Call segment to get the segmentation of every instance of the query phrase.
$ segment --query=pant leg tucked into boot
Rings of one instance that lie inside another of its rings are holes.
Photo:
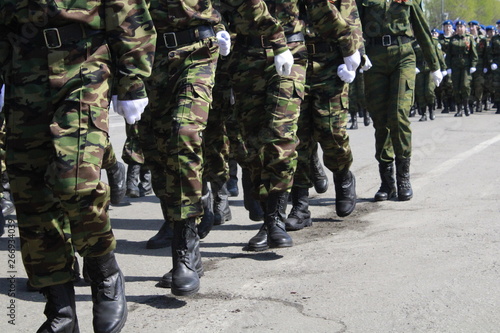
[[[291,193],[293,206],[286,220],[285,225],[287,231],[294,231],[303,229],[304,227],[308,227],[312,225],[311,214],[308,208],[309,206],[309,192],[308,188],[293,187]]]
[[[72,280],[66,283],[42,288],[40,291],[45,297],[47,301],[44,312],[47,318],[47,319],[37,331],[37,333],[51,333],[55,332],[74,333],[79,333],[79,327],[76,313],[75,296],[74,286]]]

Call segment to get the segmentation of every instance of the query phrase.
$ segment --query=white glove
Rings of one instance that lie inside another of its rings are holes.
[[[496,63],[492,63],[491,65],[491,69],[493,70],[497,70],[498,66]]]
[[[363,71],[367,71],[373,66],[370,60],[367,55],[362,56],[364,57],[365,61],[364,65],[361,67]]]
[[[477,69],[475,67],[471,67],[470,70],[470,74],[471,74],[475,73]]]
[[[220,50],[220,55],[225,56],[229,55],[231,48],[231,41],[229,33],[226,31],[221,31],[217,32],[216,37],[218,41]]]
[[[2,85],[0,93],[0,112],[2,112],[4,104],[5,87],[5,85]]]
[[[356,75],[356,71],[355,70],[351,71],[347,70],[347,65],[345,64],[341,64],[338,68],[337,73],[340,79],[346,83],[350,83],[354,80]]]
[[[417,66],[415,69],[416,74],[419,74],[420,72],[419,68]]]
[[[442,76],[445,77],[445,76],[449,74],[448,73],[446,70],[442,70],[444,71],[441,71]]]
[[[485,75],[488,71],[488,69],[487,68],[483,68],[483,73],[485,73]]]
[[[452,69],[447,69],[448,76],[449,75],[453,74],[452,73]]]
[[[363,73],[365,71],[363,69],[359,69],[359,73]]]
[[[288,50],[284,52],[275,56],[274,57],[274,62],[278,75],[283,76],[288,76],[291,74],[291,70],[294,62],[293,56],[290,50]]]
[[[359,66],[361,62],[361,56],[359,51],[358,49],[355,53],[349,56],[343,58],[348,71],[355,71]]]
[[[436,86],[437,87],[438,87],[443,79],[443,76],[440,70],[436,70],[431,73],[432,78]]]
[[[118,100],[115,104],[117,108],[117,113],[124,116],[127,123],[131,125],[137,121],[141,119],[141,115],[143,112],[149,101],[148,98],[141,98],[143,99],[131,100]]]

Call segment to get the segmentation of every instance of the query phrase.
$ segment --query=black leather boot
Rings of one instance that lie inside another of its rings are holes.
[[[455,115],[453,116],[458,117],[463,117],[463,115],[462,108],[460,104],[458,104],[457,107],[457,111]]]
[[[195,263],[194,265],[197,273],[200,278],[204,275],[204,271],[202,263],[200,251],[199,246],[200,242],[196,242],[195,245],[194,251],[195,255]],[[167,288],[171,288],[172,282],[172,277],[173,269],[171,269],[171,270],[163,275],[159,283],[158,282],[158,287]]]
[[[142,197],[150,194],[153,192],[152,185],[152,175],[150,170],[146,166],[142,165],[140,169],[140,175],[139,180],[140,178],[139,188],[140,196]]]
[[[308,208],[309,204],[309,192],[308,188],[292,187],[291,193],[292,201],[293,206],[285,222],[285,226],[287,231],[294,231],[303,229],[304,227],[308,227],[312,225],[311,214]]]
[[[500,103],[499,101],[496,105],[497,111],[496,110],[495,114],[500,114]]]
[[[449,106],[446,98],[445,100],[444,98],[443,103],[444,107],[442,111],[440,112],[443,114],[449,113]]]
[[[477,100],[476,103],[476,112],[482,112],[482,105],[483,105],[481,101],[479,100]]]
[[[410,158],[402,159],[396,158],[396,174],[398,193],[398,199],[401,201],[408,201],[413,197],[413,193],[410,181]]]
[[[173,231],[170,224],[167,212],[167,207],[166,200],[160,197],[160,203],[163,215],[165,221],[160,228],[157,234],[150,238],[147,243],[146,246],[147,249],[154,249],[165,248],[171,246],[171,242],[173,235]]]
[[[91,285],[93,306],[93,328],[95,333],[119,333],[125,324],[127,317],[127,306],[125,294],[125,284],[124,277],[116,261],[114,253],[111,252],[105,255],[97,257],[84,257],[84,267],[91,281]]]
[[[126,195],[131,198],[138,198],[140,197],[139,186],[138,188],[139,182],[139,178],[141,166],[140,164],[129,164],[127,170],[127,175],[126,184],[127,186]]]
[[[414,117],[416,114],[416,108],[417,110],[416,106],[412,106],[409,113],[409,117]]]
[[[123,199],[126,193],[126,169],[124,163],[118,162],[111,168],[106,170],[108,178],[108,182],[110,187],[110,202],[114,205],[118,205]]]
[[[351,113],[351,124],[350,129],[358,129],[357,114],[355,113]]]
[[[267,240],[267,228],[265,224],[266,223],[263,223],[257,234],[249,240],[249,241],[246,248],[248,251],[257,251],[255,252],[266,250],[270,247],[269,246]]]
[[[37,333],[51,333],[55,332],[74,333],[79,333],[79,327],[76,312],[74,284],[70,281],[63,284],[55,285],[41,288],[40,291],[45,297],[47,301],[44,312],[47,318],[47,319],[37,331]]]
[[[381,180],[381,185],[378,191],[375,195],[374,200],[377,201],[382,201],[389,200],[395,197],[397,189],[396,188],[396,181],[394,177],[394,168],[393,163],[388,163],[381,162],[379,165],[379,172]]]
[[[419,121],[427,121],[427,118],[426,109],[427,108],[424,107],[420,108],[420,112],[419,112],[421,115],[421,119],[420,117]]]
[[[466,100],[463,104],[464,112],[466,117],[467,115],[467,118],[470,114],[468,106],[468,102]]]
[[[328,183],[328,178],[325,172],[322,164],[319,158],[317,150],[315,150],[311,157],[311,167],[312,179],[315,190],[319,194],[325,193],[328,189],[329,181]]]
[[[214,225],[220,225],[232,219],[232,216],[229,204],[229,193],[227,189],[226,183],[222,184],[222,185],[216,182],[211,183],[214,197],[213,207],[214,221]]]
[[[200,279],[196,267],[196,262],[202,258],[196,258],[199,256],[201,257],[200,252],[196,252],[196,248],[199,247],[199,238],[196,227],[195,218],[189,218],[185,220],[177,221],[174,225],[174,236],[172,242],[172,260],[173,264],[171,290],[174,295],[179,296],[188,296],[198,292],[200,285]]]
[[[204,212],[201,218],[201,222],[197,226],[197,232],[200,239],[205,238],[209,234],[213,227],[214,223],[214,210],[213,212],[214,202],[212,192],[209,187],[207,182],[203,180],[202,189],[202,197],[201,199]]]
[[[228,164],[229,166],[229,179],[227,182],[227,190],[228,190],[231,197],[235,197],[239,195],[238,181],[237,172],[238,168],[238,164],[236,160],[234,159],[230,159]]]
[[[265,217],[265,223],[267,231],[267,242],[270,248],[276,248],[289,247],[293,246],[293,241],[286,231],[285,225],[286,213],[286,208],[288,197],[288,192],[271,192],[268,196],[266,204]]]
[[[430,105],[428,106],[429,110],[429,118],[430,120],[434,120],[435,119],[434,106],[432,105]]]
[[[0,210],[0,236],[2,236],[5,232],[5,218],[2,212]]]
[[[339,217],[345,217],[351,214],[355,208],[356,204],[356,183],[355,178],[351,171],[347,170],[343,170],[334,174],[334,180],[336,196],[336,212]]]
[[[261,206],[260,202],[254,198],[253,191],[253,187],[250,176],[250,171],[244,167],[242,170],[242,177],[243,195],[244,205],[245,209],[249,211],[249,216],[250,220],[255,221],[264,221],[264,213]]]

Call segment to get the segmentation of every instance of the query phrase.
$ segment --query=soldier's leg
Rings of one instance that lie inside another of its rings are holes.
[[[125,165],[117,160],[113,147],[111,143],[108,138],[105,148],[105,152],[104,152],[102,168],[106,170],[108,181],[110,188],[110,202],[114,205],[119,204],[123,199],[126,193],[126,169]]]

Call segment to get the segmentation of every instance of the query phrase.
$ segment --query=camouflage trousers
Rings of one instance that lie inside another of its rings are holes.
[[[472,94],[473,100],[479,103],[481,103],[483,98],[484,87],[485,81],[484,77],[483,70],[482,68],[478,68],[476,72],[472,74],[472,83],[471,81]]]
[[[451,74],[453,85],[453,93],[454,99],[457,104],[461,104],[468,101],[470,97],[471,93],[471,75],[469,72],[469,67],[452,67],[452,74]]]
[[[301,103],[304,97],[305,74],[307,65],[307,51],[304,43],[293,43],[288,45],[291,50],[295,60],[290,76],[282,77],[277,74],[274,64],[274,55],[271,49],[258,48],[240,44],[237,42],[234,47],[230,67],[236,104],[237,119],[246,151],[246,159],[244,165],[249,170],[254,190],[254,196],[260,196],[261,201],[265,200],[269,192],[283,192],[291,188],[297,163],[297,156],[296,149],[298,142],[296,132]]]
[[[86,104],[75,102],[60,102],[54,110],[46,110],[46,102],[27,105],[12,105],[8,108],[7,137],[7,167],[19,225],[23,261],[31,283],[35,288],[67,282],[72,278],[72,270],[74,258],[73,245],[82,256],[100,256],[114,249],[116,245],[107,212],[109,204],[109,186],[100,181],[101,165],[105,147],[108,143],[108,133],[95,126],[92,120],[94,110]],[[107,117],[107,110],[103,109],[99,117]]]
[[[144,164],[144,156],[140,145],[138,125],[137,123],[132,125],[126,124],[125,128],[126,130],[126,139],[123,147],[122,154],[122,160],[127,164]]]
[[[435,86],[434,82],[431,77],[431,74],[429,70],[424,70],[416,75],[415,84],[415,98],[417,103],[419,107],[426,107],[430,105],[434,105],[435,99]]]
[[[168,204],[168,217],[175,221],[180,221],[192,217],[199,217],[203,211],[201,202],[203,165],[202,134],[207,125],[209,111],[212,100],[212,90],[214,83],[214,75],[219,54],[215,36],[196,43],[173,49],[167,49],[163,46],[157,47],[152,76],[147,81],[149,104],[145,111],[145,127],[150,126],[154,134],[154,142],[150,142],[150,147],[142,147],[147,160],[151,149],[156,147],[156,153],[159,159],[160,170],[151,169],[155,177],[166,177],[158,182],[165,188],[154,192]]]
[[[415,82],[415,55],[410,43],[387,47],[381,46],[367,46],[367,53],[374,67],[364,73],[367,108],[372,118],[375,131],[375,157],[377,161],[390,163],[396,158],[409,158],[411,154],[411,131],[409,117],[409,111],[413,103]]]
[[[366,108],[365,92],[364,83],[364,74],[358,71],[354,80],[349,86],[349,91],[348,95],[349,99],[349,113],[355,114],[361,111]]]
[[[215,77],[215,84],[213,88],[213,102],[208,117],[207,125],[203,134],[204,168],[203,179],[210,182],[216,182],[221,185],[227,182],[229,178],[229,168],[228,164],[230,151],[230,141],[227,132],[226,123],[232,112],[231,95],[230,75],[227,71],[228,60],[219,60]]]
[[[323,151],[323,158],[324,164],[330,171],[335,172],[350,168],[353,159],[346,128],[349,105],[349,85],[344,83],[337,75],[337,67],[344,62],[340,52],[335,50],[330,53],[321,53],[310,56],[306,76],[306,96],[301,106],[298,128],[298,135],[300,142],[297,148],[298,156],[298,164],[294,179],[294,186],[301,187],[312,187],[313,183],[311,177],[312,172],[310,166],[311,157],[315,150],[316,143],[320,144]]]

